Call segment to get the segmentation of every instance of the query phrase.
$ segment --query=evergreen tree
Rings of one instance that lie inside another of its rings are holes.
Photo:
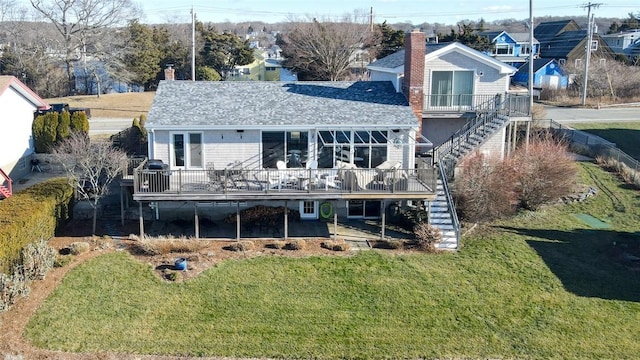
[[[404,47],[404,39],[405,33],[401,30],[397,30],[393,29],[385,20],[383,23],[377,26],[377,30],[380,34],[380,43],[377,47],[377,58],[382,58],[387,56],[396,52]]]

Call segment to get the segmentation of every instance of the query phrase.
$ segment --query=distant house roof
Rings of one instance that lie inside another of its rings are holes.
[[[49,105],[26,85],[13,76],[4,75],[0,75],[0,97],[10,87],[11,87],[29,101],[36,107],[40,109],[48,109]]]
[[[548,41],[553,38],[557,35],[563,32],[568,31],[572,31],[581,30],[580,26],[573,20],[569,19],[570,20],[563,20],[546,22],[542,22],[534,28],[534,37],[542,44]]]
[[[456,42],[451,43],[447,43],[427,44],[426,49],[426,60],[446,54],[453,51],[461,52],[473,58],[497,69],[504,74],[512,74],[516,69],[478,51],[460,43]],[[371,69],[378,69],[384,71],[388,71],[394,69],[403,71],[405,50],[404,49],[376,61],[366,66]]]
[[[547,42],[546,44],[542,44],[540,51],[540,56],[544,58],[566,58],[569,53],[573,50],[587,37],[587,30],[577,30],[575,31],[565,31],[555,36],[552,41]]]
[[[261,81],[245,82],[161,81],[153,101],[146,123],[147,129],[200,129],[213,127],[231,129],[263,128],[272,126],[285,127],[324,127],[349,126],[360,127],[364,125],[379,126],[415,127],[419,123],[403,95],[395,91],[391,82],[271,82]]]
[[[481,36],[485,36],[493,42],[496,38],[502,34],[508,36],[516,42],[519,43],[529,43],[529,39],[530,33],[521,33],[519,32],[515,33],[503,31],[485,31],[480,33]],[[535,45],[538,41],[534,36],[533,42]]]

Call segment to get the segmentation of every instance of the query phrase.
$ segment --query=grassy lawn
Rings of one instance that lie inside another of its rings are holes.
[[[640,159],[640,136],[640,121],[636,122],[602,123],[572,123],[571,127],[588,132],[601,137],[609,141],[616,143],[621,150],[636,159]]]
[[[143,114],[147,114],[151,106],[155,92],[133,92],[131,93],[125,93],[105,94],[98,97],[94,95],[71,96],[67,97],[46,99],[47,103],[67,103],[72,107],[90,107],[92,117],[123,118],[132,118],[137,117]]]
[[[294,358],[506,358],[567,359],[637,358],[640,351],[640,278],[636,272],[607,257],[613,243],[630,246],[640,241],[640,197],[609,174],[587,163],[581,171],[586,182],[599,188],[598,195],[583,203],[550,208],[536,213],[523,213],[514,219],[477,230],[464,239],[465,247],[456,254],[391,255],[382,251],[363,251],[352,257],[319,257],[305,258],[265,257],[220,263],[189,282],[166,283],[153,276],[151,268],[122,252],[101,256],[72,270],[31,320],[24,335],[37,346],[52,349],[89,352],[108,351],[143,354]],[[589,214],[611,225],[607,230],[593,230],[572,216],[575,212]]]

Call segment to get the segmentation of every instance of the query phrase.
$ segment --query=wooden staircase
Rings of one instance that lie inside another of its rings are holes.
[[[455,168],[459,161],[482,145],[496,133],[504,128],[509,124],[511,116],[528,116],[528,97],[507,95],[503,98],[496,98],[478,106],[476,116],[455,133],[444,143],[433,149],[433,157],[434,164],[439,170],[439,178],[437,188],[437,197],[435,201],[424,204],[429,214],[429,223],[440,230],[442,234],[442,241],[437,247],[443,250],[455,250],[459,249],[460,227],[448,182],[453,179]]]
[[[1,168],[0,171],[0,179],[4,179],[5,184],[7,185],[3,185],[3,183],[0,183],[0,199],[8,198],[12,196],[12,180]]]

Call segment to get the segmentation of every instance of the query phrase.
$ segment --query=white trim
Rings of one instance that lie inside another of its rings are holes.
[[[300,218],[303,220],[317,220],[319,215],[319,205],[318,201],[312,201],[304,200],[299,202],[299,210]],[[304,207],[306,202],[313,202],[313,213],[305,213],[304,211]]]
[[[169,133],[169,163],[172,170],[182,169],[191,170],[195,169],[198,170],[204,169],[206,163],[204,147],[205,147],[204,135],[204,131],[173,131]],[[202,162],[201,166],[191,166],[190,161],[190,143],[190,134],[199,134],[201,142],[201,158]],[[183,159],[184,165],[182,166],[175,166],[175,159],[174,136],[179,134],[183,136],[184,160]]]
[[[495,59],[492,57],[459,43],[455,42],[448,45],[442,48],[426,54],[425,57],[425,63],[428,63],[433,60],[451,52],[457,52],[470,57],[485,64],[498,70],[500,74],[507,74],[511,75],[515,73],[517,69],[500,61]]]

